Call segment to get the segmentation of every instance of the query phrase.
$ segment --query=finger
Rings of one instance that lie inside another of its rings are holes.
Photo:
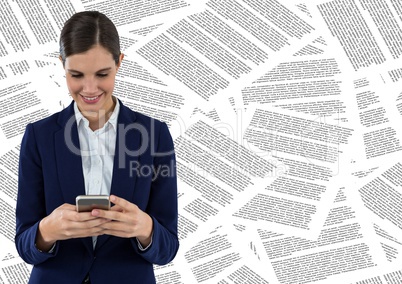
[[[88,221],[86,222],[70,222],[64,226],[63,227],[61,231],[61,235],[66,236],[62,239],[69,238],[73,238],[103,234],[103,229],[101,226],[106,223],[111,221],[106,219],[96,218],[98,219]]]
[[[58,208],[66,210],[75,211],[76,211],[76,206],[71,204],[65,203],[60,206]]]
[[[73,211],[75,212],[67,212],[66,214],[67,216],[65,217],[71,221],[78,222],[83,222],[97,219],[97,217],[92,215],[91,212],[79,212]]]
[[[76,224],[78,228],[92,228],[99,227],[106,223],[111,222],[111,220],[102,218],[97,218],[83,222],[77,222],[77,224]]]
[[[125,232],[133,231],[133,228],[129,226],[128,225],[127,223],[115,221],[111,221],[111,222],[104,223],[98,226],[100,227],[104,230],[116,231],[120,231]]]
[[[105,234],[104,229],[98,226],[97,227],[87,228],[78,229],[74,229],[70,230],[65,233],[65,238],[63,239],[79,238],[84,237],[97,236]]]
[[[118,237],[125,238],[130,238],[136,236],[132,234],[132,233],[124,231],[115,230],[103,229],[102,232],[102,234],[104,234]]]
[[[111,221],[106,219],[100,218],[94,218],[94,219],[86,221],[80,221],[76,222],[76,221],[69,222],[64,225],[64,229],[67,230],[76,230],[89,229],[93,228],[98,227],[105,223],[109,222]]]
[[[100,227],[102,228],[104,234],[106,234],[121,237],[132,237],[136,236],[137,228],[137,226],[133,226],[133,225],[128,223],[115,221],[110,221],[112,222],[105,223],[99,226]]]
[[[99,218],[103,218],[111,220],[120,221],[124,221],[128,219],[124,216],[127,215],[119,211],[95,209],[91,211],[92,216]]]
[[[114,211],[123,212],[124,210],[121,206],[117,205],[115,205],[111,207],[110,210]]]
[[[59,217],[61,219],[66,219],[72,221],[84,221],[94,219],[94,216],[91,215],[90,212],[82,212],[78,213],[75,206],[70,204],[65,203],[58,207],[55,211],[55,212]]]
[[[110,201],[116,205],[117,205],[124,209],[122,210],[132,211],[134,208],[134,204],[122,198],[118,197],[114,195],[111,195],[110,197]]]

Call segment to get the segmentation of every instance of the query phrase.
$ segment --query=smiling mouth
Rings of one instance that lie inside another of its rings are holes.
[[[87,100],[91,100],[90,101],[96,100],[99,96],[95,96],[97,97],[83,97]]]
[[[94,103],[98,101],[99,99],[104,93],[103,93],[99,95],[94,97],[88,97],[81,95],[82,98],[85,102],[90,103]]]

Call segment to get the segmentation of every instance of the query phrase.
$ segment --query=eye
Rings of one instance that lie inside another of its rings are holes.
[[[80,74],[71,74],[71,77],[76,78],[80,78],[84,75]]]
[[[100,73],[101,74],[97,74],[97,76],[102,78],[108,76],[108,74],[104,74]]]

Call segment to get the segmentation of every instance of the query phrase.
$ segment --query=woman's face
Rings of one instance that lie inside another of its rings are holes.
[[[81,112],[89,119],[93,118],[98,119],[105,116],[105,114],[113,109],[112,93],[114,88],[115,76],[123,58],[123,54],[121,54],[118,66],[113,59],[112,54],[100,45],[97,45],[86,52],[72,55],[66,58],[64,67],[66,74],[66,79],[68,88],[71,95]]]

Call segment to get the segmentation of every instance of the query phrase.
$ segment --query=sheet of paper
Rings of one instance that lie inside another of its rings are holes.
[[[98,10],[110,17],[118,29],[125,58],[117,76],[114,94],[132,109],[166,122],[174,139],[178,165],[179,230],[180,250],[171,264],[154,267],[158,284],[217,283],[221,284],[244,283],[314,283],[393,284],[402,283],[402,167],[401,162],[402,116],[402,2],[397,0],[321,0],[309,1],[261,0],[141,1],[99,0],[5,0],[0,3],[0,180],[0,284],[27,283],[31,266],[24,263],[15,250],[14,237],[19,147],[26,124],[60,111],[71,102],[59,56],[58,37],[64,23],[75,11]]]

